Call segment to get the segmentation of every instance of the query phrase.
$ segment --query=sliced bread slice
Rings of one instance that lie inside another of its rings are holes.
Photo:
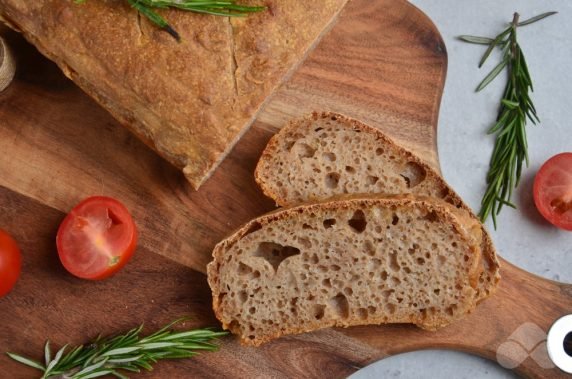
[[[469,208],[438,173],[414,154],[401,147],[377,129],[339,114],[325,112],[313,114],[305,118],[292,121],[271,139],[261,157],[255,172],[255,179],[266,195],[272,198],[281,206],[288,206],[304,202],[325,199],[339,194],[374,193],[396,194],[409,193],[442,199],[458,208],[471,212]],[[499,264],[493,244],[487,230],[482,226],[482,245],[483,257],[482,262],[483,270],[475,300],[480,301],[493,293],[500,279]],[[477,221],[477,217],[470,213],[471,217]]]
[[[213,295],[213,308],[223,327],[240,336],[244,344],[257,345],[284,335],[311,331],[325,327],[391,323],[412,323],[429,330],[438,329],[462,317],[475,307],[474,297],[481,270],[480,259],[480,224],[466,221],[472,219],[466,212],[434,198],[404,197],[382,197],[374,195],[366,198],[346,198],[282,209],[249,222],[214,248],[214,259],[208,266],[208,279]]]

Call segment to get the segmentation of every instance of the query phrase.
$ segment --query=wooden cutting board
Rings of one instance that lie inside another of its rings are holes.
[[[193,317],[186,327],[218,326],[210,307],[211,298],[204,271],[214,245],[240,224],[275,207],[256,187],[252,176],[255,164],[268,139],[287,120],[314,110],[334,110],[362,120],[386,132],[439,168],[435,141],[439,105],[445,78],[447,57],[443,40],[429,19],[404,0],[352,0],[331,31],[281,89],[273,97],[251,129],[204,187],[194,193],[182,175],[129,133],[15,33],[2,30],[19,59],[16,81],[0,97],[0,226],[10,232],[21,245],[24,262],[22,276],[12,294],[0,300],[0,352],[11,351],[40,358],[45,339],[49,337],[55,345],[86,342],[100,332],[107,334],[121,331],[144,322],[149,331],[183,314]],[[140,377],[236,377],[343,377],[383,357],[405,351],[428,348],[458,349],[496,360],[497,350],[521,324],[532,322],[546,332],[553,321],[572,310],[572,286],[542,279],[503,262],[503,279],[497,294],[464,320],[433,334],[407,325],[358,327],[327,330],[281,339],[258,348],[242,348],[233,337],[223,339],[221,351],[187,360],[158,363],[156,370]],[[66,212],[83,198],[94,194],[117,197],[131,209],[140,231],[140,245],[133,260],[119,275],[102,282],[82,281],[67,274],[58,261],[55,245],[55,233]],[[565,376],[556,369],[543,369],[530,357],[515,369],[521,375],[545,378]],[[27,378],[35,374],[0,354],[0,377]]]

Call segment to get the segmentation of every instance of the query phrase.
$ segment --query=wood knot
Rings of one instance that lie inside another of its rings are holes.
[[[13,79],[15,74],[16,68],[16,63],[13,55],[8,46],[2,38],[0,38],[0,92],[7,88]]]

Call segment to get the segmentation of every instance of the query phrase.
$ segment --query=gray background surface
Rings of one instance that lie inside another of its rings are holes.
[[[454,37],[463,34],[493,36],[499,33],[511,19],[514,11],[518,11],[523,19],[555,9],[559,14],[519,30],[519,38],[527,59],[535,87],[533,98],[542,122],[540,126],[528,128],[530,165],[524,172],[522,182],[513,199],[519,210],[504,209],[499,218],[499,227],[496,231],[489,225],[495,244],[503,257],[520,267],[546,278],[572,283],[572,232],[561,231],[549,225],[537,212],[532,199],[532,185],[535,174],[544,161],[558,153],[572,150],[572,100],[569,94],[572,90],[572,1],[562,0],[543,1],[539,0],[500,1],[484,0],[412,0],[411,2],[426,13],[440,30],[447,47],[449,60],[446,83],[439,120],[438,145],[441,165],[445,178],[473,209],[478,210],[485,187],[485,177],[494,140],[485,133],[494,120],[498,102],[504,87],[504,77],[477,94],[473,90],[493,66],[497,55],[479,71],[477,64],[486,47],[459,42]],[[428,350],[397,355],[378,362],[353,375],[351,379],[388,378],[514,378],[514,374],[493,362],[463,353],[448,351]]]

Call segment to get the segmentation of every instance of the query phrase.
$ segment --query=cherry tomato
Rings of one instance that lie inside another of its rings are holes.
[[[14,239],[4,231],[0,229],[0,297],[4,296],[10,292],[18,280],[21,270],[21,254],[18,246]]]
[[[549,159],[539,170],[535,178],[533,191],[535,204],[539,211],[549,222],[558,227],[563,229],[572,231],[572,153],[567,152],[559,154]]]
[[[129,260],[132,256],[136,247],[137,237],[137,231],[133,220],[127,208],[117,200],[107,197],[96,196],[87,198],[71,210],[60,226],[56,238],[58,253],[63,266],[72,274],[80,278],[95,280],[105,279],[120,270]]]

